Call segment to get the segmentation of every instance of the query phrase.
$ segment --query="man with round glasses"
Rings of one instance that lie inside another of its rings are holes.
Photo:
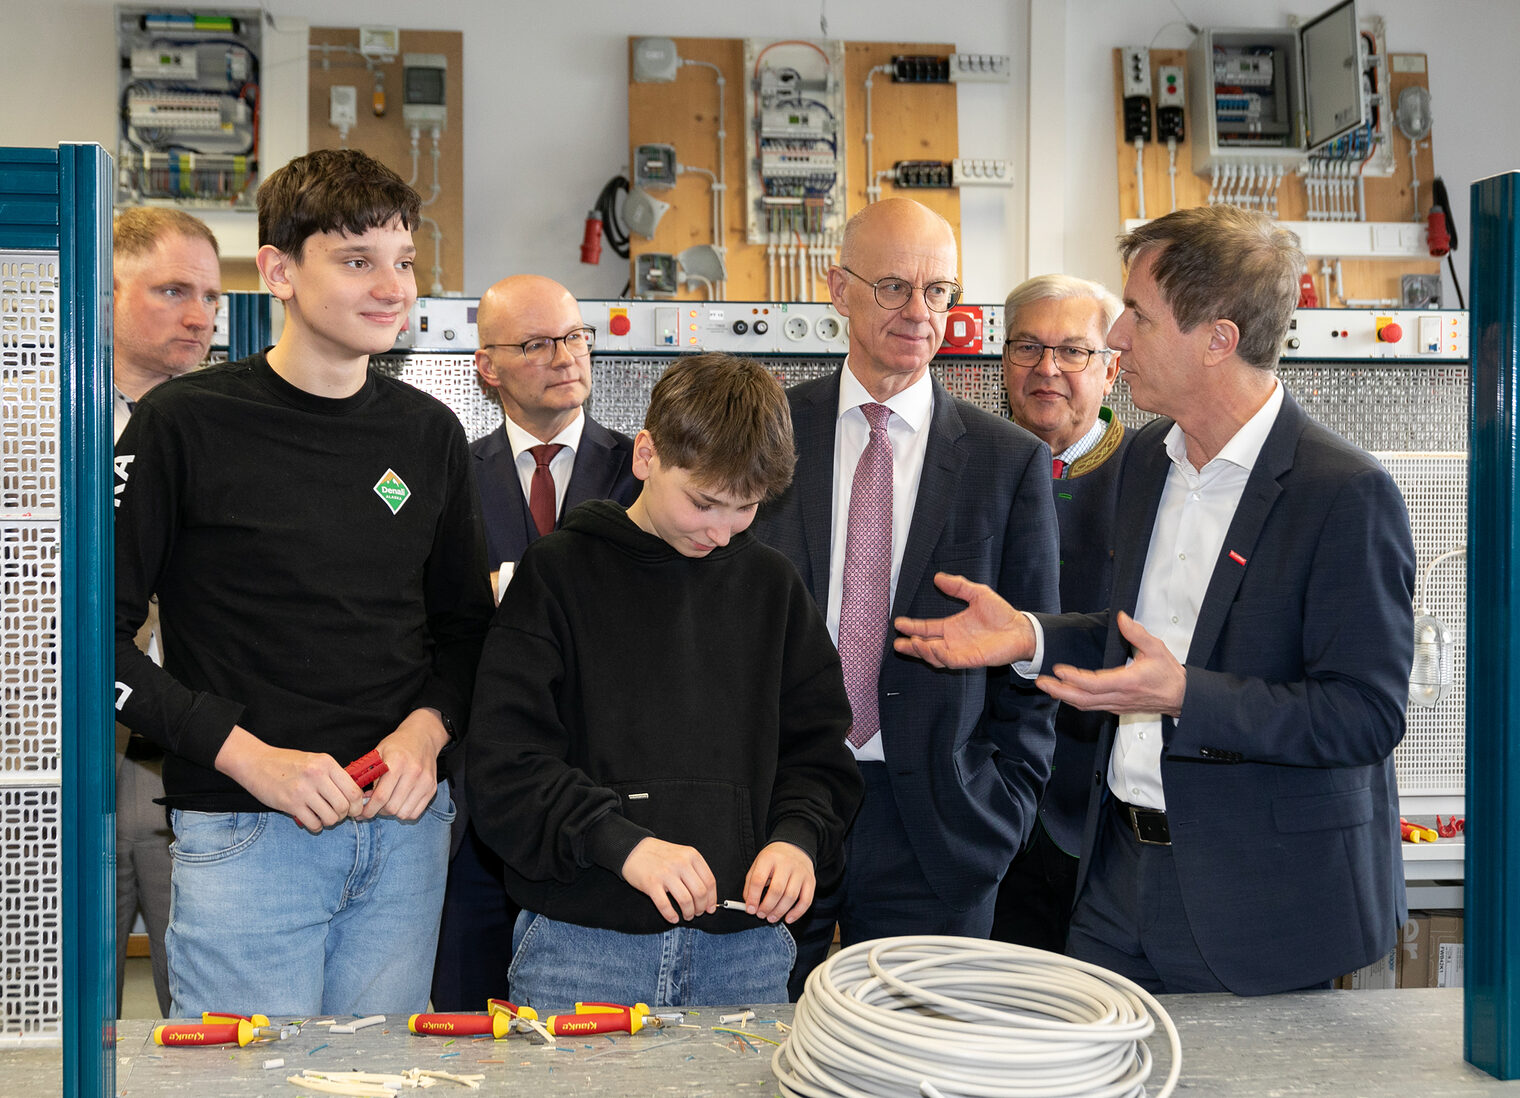
[[[1014,421],[1049,444],[1053,455],[1051,482],[1060,534],[1060,596],[1063,612],[1091,612],[1107,608],[1112,580],[1112,530],[1119,469],[1130,438],[1104,402],[1119,373],[1119,354],[1106,347],[1108,330],[1123,311],[1123,302],[1100,284],[1066,275],[1042,275],[1023,282],[1010,293],[1005,303],[1004,383]],[[1097,741],[1105,715],[1061,705],[1056,718],[1057,737],[1050,781],[1041,802],[1038,822],[1026,848],[1014,860],[999,890],[992,938],[1063,953],[1070,919]]]
[[[914,200],[892,199],[869,205],[851,220],[828,280],[833,306],[849,320],[849,354],[840,372],[789,389],[798,460],[795,480],[782,496],[762,508],[753,530],[792,559],[821,609],[841,654],[854,721],[849,741],[866,782],[866,797],[847,838],[844,877],[834,888],[821,880],[813,911],[795,926],[799,952],[789,991],[796,998],[809,971],[825,958],[837,920],[843,944],[897,934],[989,935],[998,881],[1033,827],[1039,793],[1049,772],[1055,705],[1005,670],[946,673],[892,653],[886,627],[894,615],[942,614],[955,606],[932,583],[936,570],[970,571],[1010,599],[1057,605],[1056,529],[1048,478],[1049,448],[1016,425],[955,398],[928,372],[959,294],[955,232],[943,218]]]
[[[591,354],[597,332],[584,322],[577,300],[559,282],[524,273],[497,281],[481,298],[476,318],[480,347],[474,361],[480,380],[495,393],[503,409],[503,425],[471,444],[472,464],[480,496],[488,562],[495,568],[510,569],[530,542],[556,528],[562,515],[584,500],[611,499],[626,506],[634,500],[639,483],[632,474],[632,439],[599,424],[583,411],[591,390]],[[432,989],[433,1008],[443,1011],[477,1011],[487,998],[507,996],[511,933],[518,909],[505,892],[500,859],[475,833],[462,798],[464,759],[457,759],[453,786],[458,812],[453,834],[457,848],[450,866]]]

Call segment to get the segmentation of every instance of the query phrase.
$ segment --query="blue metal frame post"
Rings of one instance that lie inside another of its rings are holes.
[[[39,789],[51,781],[57,790],[60,879],[43,902],[61,901],[61,979],[46,970],[15,976],[38,989],[22,1007],[39,1024],[59,1027],[63,1043],[63,1094],[69,1098],[115,1094],[114,788],[113,653],[114,584],[110,363],[111,161],[99,145],[67,144],[53,149],[0,149],[0,247],[17,253],[38,252],[42,269],[57,269],[56,285],[46,276],[59,315],[38,319],[56,327],[56,355],[40,366],[18,357],[16,383],[48,390],[38,407],[56,405],[56,420],[40,432],[57,443],[57,484],[38,489],[49,526],[56,514],[56,615],[47,634],[57,642],[57,771],[39,772]],[[44,521],[42,515],[19,514],[16,521]],[[54,563],[38,560],[39,574]]]
[[[229,329],[228,350],[228,361],[236,361],[262,351],[270,345],[272,325],[269,294],[263,292],[247,291],[227,292]]]
[[[1520,651],[1520,591],[1513,571],[1520,529],[1517,463],[1520,459],[1520,354],[1520,173],[1511,172],[1476,182],[1471,189],[1473,251],[1470,270],[1472,391],[1469,487],[1467,765],[1465,1007],[1464,1053],[1467,1060],[1503,1080],[1520,1076],[1520,875],[1520,812],[1514,795],[1520,788],[1520,673],[1512,654]]]

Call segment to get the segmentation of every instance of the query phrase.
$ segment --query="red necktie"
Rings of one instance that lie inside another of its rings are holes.
[[[1053,479],[1062,479],[1067,463],[1058,458],[1052,458],[1052,473]]]
[[[853,718],[848,740],[855,748],[863,745],[879,731],[878,678],[888,627],[893,511],[893,462],[886,426],[891,413],[885,405],[870,403],[860,406],[870,425],[870,435],[855,470],[848,516],[838,645]]]
[[[557,509],[555,484],[549,466],[552,459],[564,446],[560,444],[543,444],[530,447],[528,451],[536,463],[530,484],[529,508],[539,535],[546,534],[554,529]]]

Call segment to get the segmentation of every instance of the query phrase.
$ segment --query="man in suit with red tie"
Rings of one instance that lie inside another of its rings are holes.
[[[472,444],[473,467],[480,496],[487,556],[493,570],[510,570],[530,542],[554,529],[567,511],[587,499],[610,499],[627,506],[637,494],[638,481],[632,475],[632,440],[597,423],[583,410],[591,389],[591,355],[596,333],[583,319],[577,301],[564,286],[543,276],[524,274],[507,277],[486,290],[476,311],[479,342],[474,364],[483,383],[495,392],[504,411],[503,425]],[[445,1011],[482,1010],[487,998],[507,996],[511,933],[518,909],[504,890],[500,860],[480,839],[468,822],[461,779],[453,784],[463,827],[456,823],[455,836],[460,845],[451,862],[432,989],[433,1007]]]
[[[892,199],[869,205],[851,220],[828,280],[833,306],[849,320],[849,356],[840,372],[789,389],[798,458],[795,480],[784,495],[762,507],[753,530],[791,559],[818,603],[839,648],[854,719],[849,739],[867,786],[864,801],[846,842],[845,879],[818,898],[808,917],[796,926],[799,950],[790,990],[796,997],[808,972],[825,958],[837,919],[843,944],[896,934],[988,935],[999,880],[1030,832],[1050,766],[1055,704],[1003,669],[944,672],[892,653],[888,625],[894,615],[941,616],[954,605],[932,584],[935,571],[967,569],[1008,597],[1053,609],[1057,606],[1056,525],[1050,488],[1051,454],[1046,444],[1008,421],[953,397],[928,372],[959,294],[956,236],[947,221],[916,201]]]

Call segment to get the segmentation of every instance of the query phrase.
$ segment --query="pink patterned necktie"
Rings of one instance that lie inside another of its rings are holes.
[[[870,425],[870,436],[854,472],[848,517],[838,644],[853,720],[848,740],[857,749],[879,732],[878,677],[888,630],[893,510],[892,486],[893,476],[892,449],[886,432],[891,410],[882,404],[868,403],[860,407]]]

